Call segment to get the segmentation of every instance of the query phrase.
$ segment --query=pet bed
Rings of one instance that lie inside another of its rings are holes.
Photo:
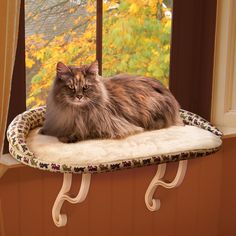
[[[92,173],[115,171],[122,169],[133,168],[150,165],[158,165],[158,169],[156,174],[149,186],[145,195],[145,202],[148,209],[154,211],[160,209],[160,200],[152,197],[158,185],[168,188],[178,187],[183,180],[187,167],[187,160],[194,158],[203,157],[218,151],[222,143],[221,139],[222,133],[207,121],[195,114],[184,110],[180,110],[180,114],[186,126],[174,126],[164,129],[144,132],[118,140],[88,140],[67,144],[59,142],[57,138],[38,134],[39,127],[43,125],[46,108],[45,106],[29,110],[17,116],[8,127],[7,136],[9,143],[9,152],[14,158],[23,163],[32,167],[51,171],[64,173],[63,185],[54,204],[52,211],[53,220],[57,226],[64,226],[67,221],[66,215],[60,214],[60,210],[65,200],[72,203],[76,203],[84,201],[88,192]],[[167,162],[179,161],[179,165],[175,179],[169,183],[162,181],[165,171]],[[72,180],[72,173],[82,174],[82,179],[80,191],[75,198],[70,197],[68,193],[70,189]]]

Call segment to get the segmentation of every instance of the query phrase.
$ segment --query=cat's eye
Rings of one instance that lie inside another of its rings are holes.
[[[68,85],[69,89],[70,89],[74,91],[75,89],[73,85],[71,84]]]
[[[83,90],[84,91],[88,90],[89,86],[88,85],[84,85]]]

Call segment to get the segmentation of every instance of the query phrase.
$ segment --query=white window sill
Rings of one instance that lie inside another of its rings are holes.
[[[23,164],[17,161],[9,154],[4,154],[0,156],[0,179],[8,169],[21,167],[25,166]]]
[[[236,137],[236,128],[232,127],[220,126],[218,124],[217,128],[222,132],[223,132],[223,136],[224,140],[226,138],[231,138]]]

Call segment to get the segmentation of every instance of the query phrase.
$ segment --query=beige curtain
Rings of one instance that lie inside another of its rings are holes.
[[[17,42],[18,32],[19,19],[20,9],[20,0],[1,0],[0,9],[0,157],[2,153],[6,127],[7,118],[9,102],[10,97],[11,83],[15,58]]]

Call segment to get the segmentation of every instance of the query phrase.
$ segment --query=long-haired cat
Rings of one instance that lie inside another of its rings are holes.
[[[179,113],[179,104],[169,90],[162,85],[158,80],[141,76],[137,76],[124,74],[120,74],[110,78],[103,78],[98,75],[98,64],[96,60],[92,64],[79,67],[67,66],[59,61],[56,68],[56,77],[48,97],[47,104],[45,121],[40,133],[48,135],[56,136],[60,141],[68,143],[86,139],[99,138],[124,138],[130,135],[141,132],[144,130],[151,130],[164,128],[173,125],[183,125]]]

